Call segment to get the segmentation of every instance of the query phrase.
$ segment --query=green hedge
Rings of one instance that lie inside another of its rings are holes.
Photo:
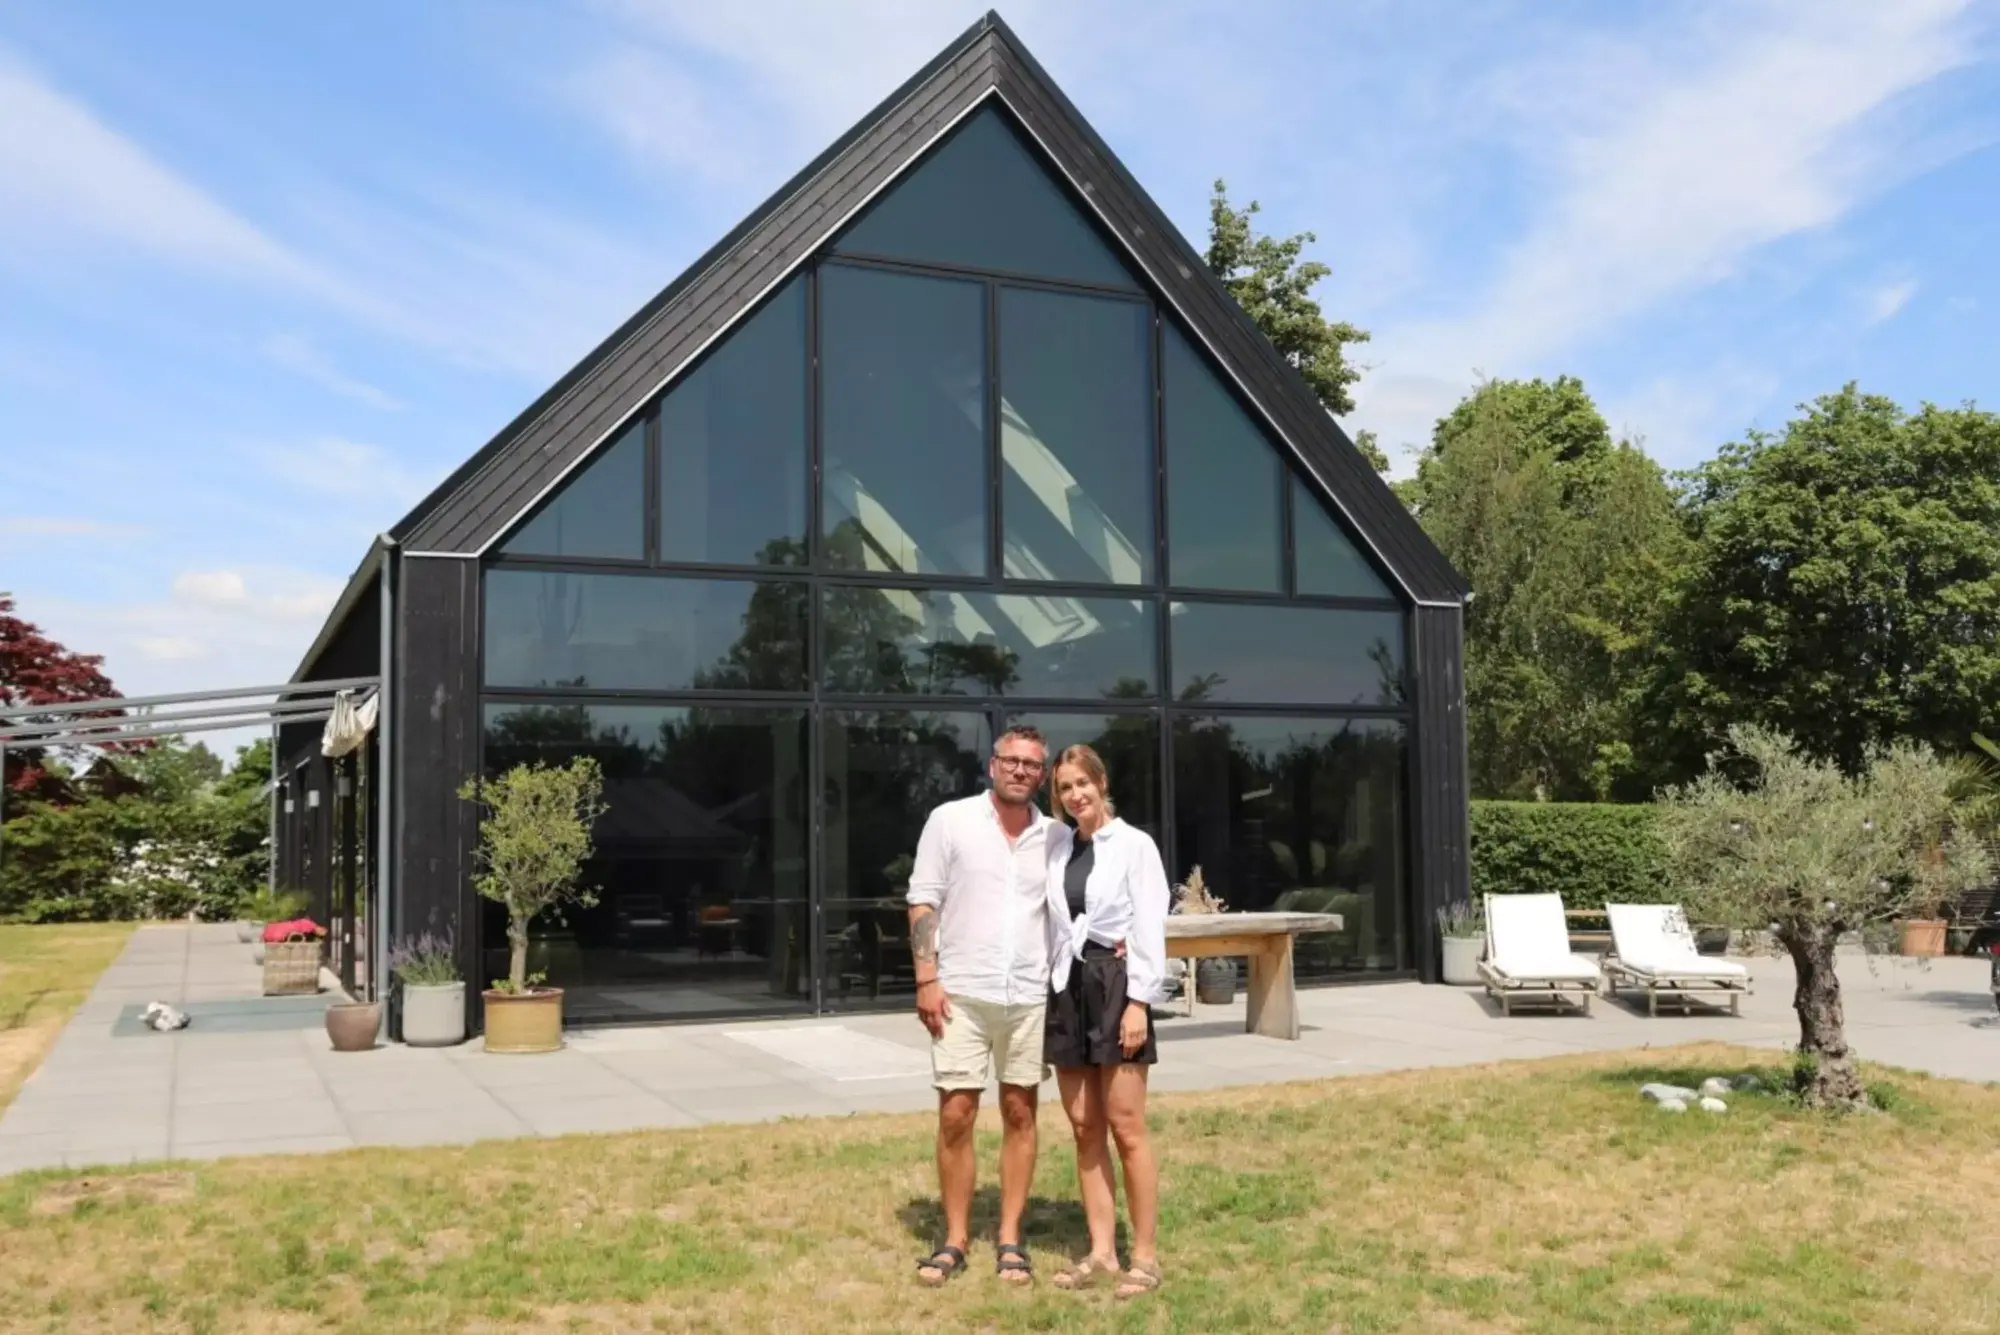
[[[1471,803],[1471,885],[1475,900],[1484,894],[1549,892],[1561,894],[1567,909],[1601,908],[1606,902],[1660,903],[1665,892],[1661,850],[1655,832],[1653,807],[1645,805],[1476,801]]]

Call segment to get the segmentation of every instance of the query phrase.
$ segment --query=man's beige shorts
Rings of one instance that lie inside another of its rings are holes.
[[[980,1090],[987,1084],[990,1070],[1001,1084],[1035,1088],[1047,1078],[1049,1069],[1042,1060],[1046,1003],[1003,1005],[949,995],[950,1014],[942,1037],[933,1038],[931,1050],[935,1087],[941,1091]]]

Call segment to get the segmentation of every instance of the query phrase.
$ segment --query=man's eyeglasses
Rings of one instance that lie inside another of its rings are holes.
[[[1019,773],[1037,773],[1045,769],[1045,761],[1005,756],[994,756],[994,762],[1001,767]]]

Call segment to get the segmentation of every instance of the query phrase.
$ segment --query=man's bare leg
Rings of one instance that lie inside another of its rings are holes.
[[[1003,1137],[1000,1177],[1001,1185],[1001,1204],[997,1243],[1022,1243],[1022,1222],[1034,1175],[1037,1155],[1037,1124],[1038,1088],[1003,1084],[1000,1088]],[[1019,1270],[1002,1273],[1003,1280],[1015,1283],[1029,1283],[1029,1275]]]
[[[936,1156],[942,1206],[945,1219],[945,1244],[965,1251],[969,1246],[970,1214],[976,1175],[974,1135],[981,1090],[940,1091]]]

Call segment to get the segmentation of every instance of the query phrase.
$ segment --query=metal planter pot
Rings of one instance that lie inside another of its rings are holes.
[[[1199,1002],[1206,1005],[1228,1005],[1233,1003],[1238,979],[1237,967],[1232,959],[1216,957],[1200,959],[1196,971],[1196,995]]]
[[[465,983],[461,981],[446,984],[402,987],[401,1007],[403,1043],[419,1047],[450,1046],[463,1042],[466,1036]]]

